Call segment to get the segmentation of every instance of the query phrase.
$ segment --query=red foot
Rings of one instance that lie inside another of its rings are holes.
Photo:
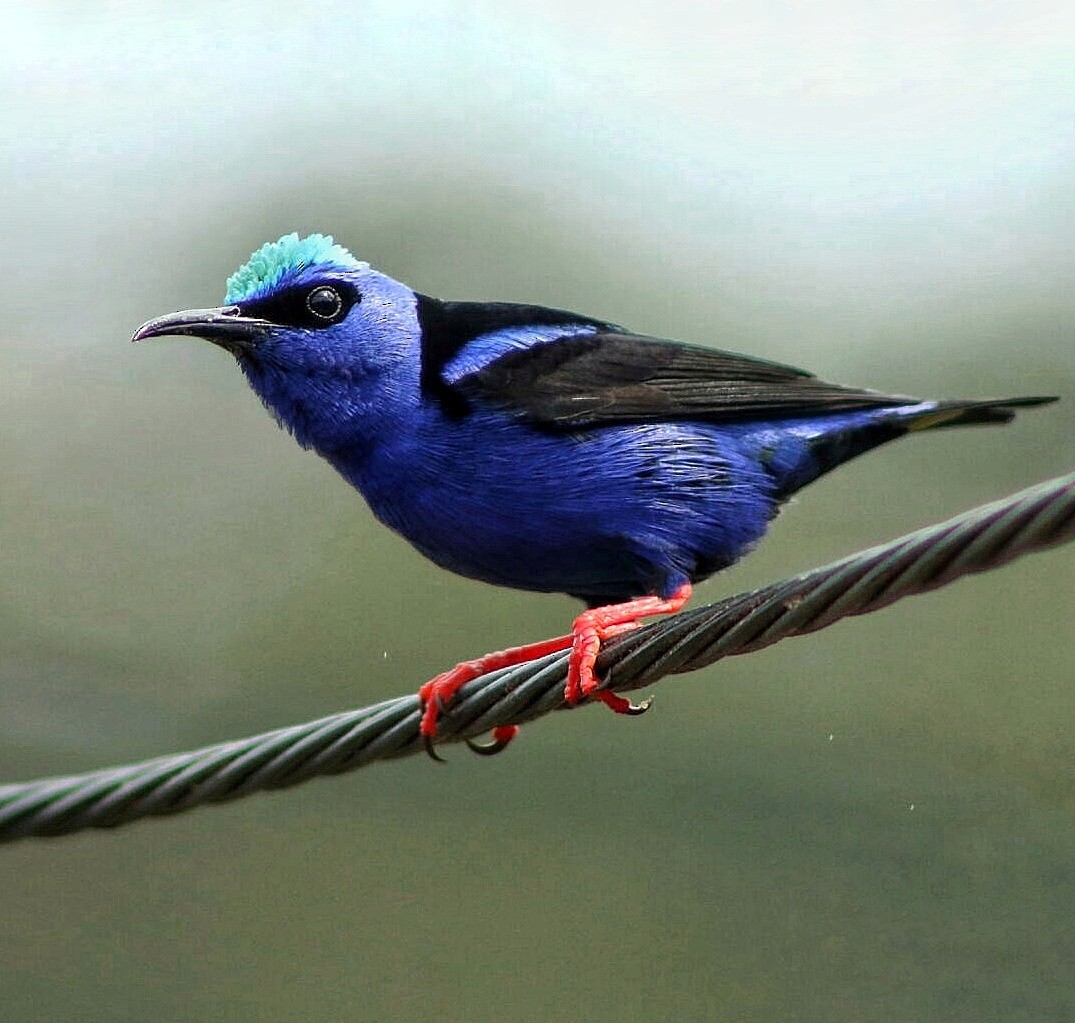
[[[616,713],[640,714],[648,707],[648,703],[639,706],[612,692],[599,689],[600,681],[595,677],[594,667],[602,642],[614,636],[638,627],[642,618],[678,612],[691,596],[691,583],[684,583],[669,599],[648,596],[583,612],[575,620],[571,634],[528,645],[491,653],[477,659],[460,663],[454,668],[435,677],[420,688],[418,695],[423,707],[420,729],[428,753],[437,760],[432,743],[436,735],[440,712],[467,682],[497,669],[512,666],[571,647],[565,696],[567,703],[574,704],[586,696],[599,700]],[[487,755],[500,752],[517,735],[518,727],[513,725],[493,729],[493,742],[484,746],[470,744],[475,751]]]
[[[518,664],[566,649],[572,644],[572,636],[568,635],[528,645],[491,653],[477,659],[460,663],[454,668],[435,677],[420,688],[418,696],[424,708],[420,724],[420,731],[429,754],[438,760],[432,749],[432,741],[436,734],[440,712],[466,683],[492,671]],[[476,751],[488,754],[498,752],[506,746],[518,731],[516,725],[494,729],[492,746],[481,747]]]
[[[638,628],[641,619],[651,616],[676,613],[686,604],[692,594],[689,581],[680,587],[667,600],[653,595],[639,598],[624,603],[600,607],[584,612],[576,618],[573,627],[573,641],[564,698],[571,705],[586,696],[600,700],[616,713],[641,713],[646,707],[640,709],[624,698],[606,690],[598,690],[601,681],[595,677],[594,667],[602,642],[614,636]]]

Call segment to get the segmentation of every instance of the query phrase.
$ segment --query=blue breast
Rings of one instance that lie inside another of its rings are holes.
[[[696,581],[736,561],[760,539],[781,500],[829,468],[835,454],[841,462],[866,447],[840,441],[893,418],[892,410],[862,412],[770,424],[707,425],[695,422],[612,426],[575,435],[538,431],[497,410],[478,410],[460,419],[448,419],[432,405],[425,406],[413,427],[358,461],[339,451],[328,458],[362,492],[377,516],[435,562],[452,571],[494,584],[538,591],[571,593],[598,604],[654,592],[667,596],[686,580]]]

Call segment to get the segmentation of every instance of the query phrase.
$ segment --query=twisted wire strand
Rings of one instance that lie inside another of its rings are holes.
[[[649,685],[670,674],[693,671],[728,656],[753,652],[786,638],[826,628],[844,617],[871,613],[908,596],[933,590],[973,573],[994,569],[1020,556],[1075,540],[1075,476],[1074,472],[795,577],[648,624],[609,643],[598,659],[598,670],[608,686],[624,692]],[[146,817],[182,812],[203,804],[232,800],[260,791],[293,786],[316,776],[351,771],[376,761],[421,753],[418,700],[413,694],[255,736],[80,775],[0,785],[0,842],[31,836],[56,836],[88,828],[114,827]],[[441,718],[439,742],[461,741],[500,725],[525,722],[565,707],[566,651],[488,674],[468,684]]]

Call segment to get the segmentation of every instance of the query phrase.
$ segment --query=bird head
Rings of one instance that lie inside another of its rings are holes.
[[[302,238],[293,233],[262,246],[227,281],[224,305],[216,308],[186,310],[149,320],[137,330],[132,341],[167,335],[185,335],[205,338],[233,355],[256,392],[282,424],[305,446],[326,447],[338,442],[346,425],[370,414],[384,375],[404,372],[413,365],[419,335],[413,290],[361,262],[329,236],[315,234]]]

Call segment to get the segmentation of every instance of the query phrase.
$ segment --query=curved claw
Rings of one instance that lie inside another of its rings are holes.
[[[653,696],[648,697],[639,703],[635,704],[623,696],[607,690],[603,690],[592,693],[592,698],[603,703],[616,713],[631,716],[637,716],[646,712],[652,704]]]
[[[506,748],[509,742],[501,742],[494,740],[488,743],[480,743],[467,739],[465,742],[469,749],[474,753],[481,756],[493,756],[498,754]]]
[[[503,751],[518,734],[518,726],[511,725],[494,728],[492,732],[492,741],[488,743],[477,743],[469,739],[465,740],[467,745],[475,754],[483,756],[493,756]]]
[[[643,714],[649,710],[653,702],[653,696],[648,696],[639,703],[635,704],[628,700],[626,709],[621,712],[631,716],[638,716]]]
[[[443,764],[448,763],[445,759],[439,756],[435,750],[433,742],[433,737],[428,735],[422,735],[422,741],[426,753],[430,758],[436,762]]]

